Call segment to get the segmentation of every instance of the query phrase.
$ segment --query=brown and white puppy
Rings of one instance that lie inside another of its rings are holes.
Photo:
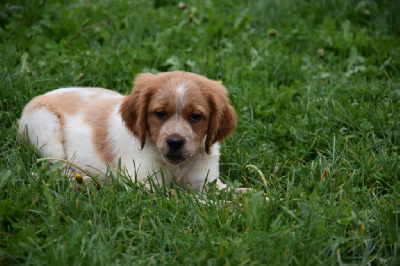
[[[100,88],[84,88],[78,87],[57,89],[35,98],[26,106],[19,122],[19,133],[28,138],[31,144],[37,147],[43,157],[64,158],[93,173],[100,173],[104,177],[108,166],[116,170],[119,159],[124,170],[134,179],[146,182],[151,175],[156,183],[162,184],[162,179],[168,184],[172,178],[181,183],[184,188],[192,188],[201,192],[206,182],[216,181],[219,189],[227,187],[219,179],[219,142],[225,139],[236,127],[236,116],[227,96],[227,90],[220,83],[196,74],[185,72],[168,72],[154,75],[146,73],[137,76],[131,95],[123,96],[116,92]]]

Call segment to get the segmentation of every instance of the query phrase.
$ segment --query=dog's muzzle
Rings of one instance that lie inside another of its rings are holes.
[[[172,163],[173,164],[177,164],[185,160],[185,159],[181,154],[181,149],[184,145],[185,144],[185,140],[183,138],[175,136],[173,136],[167,139],[167,145],[169,149],[169,151],[166,155],[165,153],[164,156],[168,162]]]

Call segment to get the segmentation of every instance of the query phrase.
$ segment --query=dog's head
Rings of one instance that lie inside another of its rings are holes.
[[[179,164],[184,162],[193,155],[201,146],[202,141],[206,136],[204,149],[208,154],[212,145],[217,142],[224,140],[234,129],[236,125],[236,116],[233,108],[229,103],[226,88],[218,82],[210,80],[205,77],[196,74],[185,72],[167,72],[154,75],[147,73],[138,75],[135,81],[135,86],[130,94],[123,103],[120,110],[122,118],[128,130],[139,139],[143,148],[146,141],[147,132],[156,145],[164,160],[171,164]]]

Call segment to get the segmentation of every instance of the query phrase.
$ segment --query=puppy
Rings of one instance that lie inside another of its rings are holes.
[[[196,74],[185,72],[168,72],[154,75],[149,73],[139,74],[135,81],[135,85],[130,95],[124,96],[116,92],[100,88],[87,88],[77,87],[57,89],[35,98],[27,104],[19,121],[19,133],[38,149],[43,157],[60,158],[71,160],[80,167],[104,178],[108,166],[115,172],[120,159],[122,167],[132,178],[146,183],[151,176],[156,184],[169,184],[172,178],[185,188],[202,191],[206,183],[215,181],[219,190],[227,187],[219,180],[219,142],[223,141],[236,127],[236,116],[233,108],[229,103],[226,88],[219,83]]]

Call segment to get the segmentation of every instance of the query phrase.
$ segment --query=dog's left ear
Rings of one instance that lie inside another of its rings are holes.
[[[226,88],[216,81],[209,80],[206,82],[207,90],[208,94],[209,104],[211,108],[211,114],[205,144],[205,150],[209,155],[211,147],[215,142],[220,142],[227,138],[231,134],[235,128],[237,123],[236,116],[234,109],[230,104],[227,96],[227,92]]]
[[[146,141],[147,121],[147,111],[149,102],[154,90],[156,86],[155,81],[157,76],[149,73],[144,73],[138,75],[135,80],[135,85],[130,95],[126,97],[126,98],[122,104],[120,110],[121,116],[124,123],[129,132],[139,139],[141,144],[142,150]]]

